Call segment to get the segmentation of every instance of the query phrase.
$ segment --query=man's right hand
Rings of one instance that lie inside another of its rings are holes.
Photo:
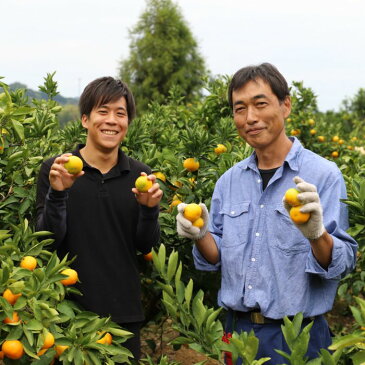
[[[79,174],[73,175],[68,173],[64,165],[69,159],[72,154],[70,153],[66,153],[56,158],[53,163],[50,170],[49,177],[50,184],[53,190],[59,191],[63,191],[71,187],[77,178],[83,175],[85,171],[81,171]]]
[[[192,222],[185,218],[183,213],[185,208],[188,205],[184,203],[180,203],[177,208],[178,209],[178,213],[176,217],[177,225],[177,231],[179,236],[188,238],[196,240],[203,238],[207,232],[208,228],[209,217],[209,213],[205,204],[201,203],[199,204],[202,209],[202,216],[201,216],[204,221],[204,225],[200,228],[193,226]]]

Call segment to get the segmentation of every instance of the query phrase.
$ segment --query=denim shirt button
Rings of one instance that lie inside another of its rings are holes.
[[[264,207],[263,203],[261,206],[260,204],[260,208],[263,208]]]
[[[257,260],[253,257],[252,259],[251,257],[251,261],[254,262]]]
[[[248,285],[248,289],[252,289],[252,286],[250,285]]]
[[[255,234],[257,237],[260,236],[260,233],[256,232],[256,234]]]
[[[234,213],[235,215],[235,211],[231,211],[232,216]]]

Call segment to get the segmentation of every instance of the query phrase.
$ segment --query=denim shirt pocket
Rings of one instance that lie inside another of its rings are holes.
[[[271,222],[271,232],[273,239],[270,243],[276,248],[280,249],[284,253],[289,255],[291,254],[302,253],[310,250],[310,244],[309,242],[291,220],[287,211],[282,204],[274,208],[274,218]]]
[[[249,211],[250,201],[246,201],[239,203],[230,205],[222,208],[220,212],[223,218],[223,227],[222,242],[222,246],[235,246],[247,242],[248,237],[249,223]]]

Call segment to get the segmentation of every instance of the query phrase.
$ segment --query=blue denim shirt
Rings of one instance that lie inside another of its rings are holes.
[[[335,164],[304,148],[296,138],[292,138],[293,144],[282,166],[277,170],[264,191],[256,162],[255,152],[248,158],[238,163],[221,176],[216,185],[212,199],[210,214],[210,231],[214,238],[220,253],[220,260],[215,266],[206,261],[194,245],[193,252],[196,269],[208,271],[221,270],[221,288],[218,295],[218,304],[223,307],[243,311],[259,308],[264,316],[276,319],[302,312],[305,317],[322,314],[331,310],[340,279],[355,268],[357,244],[346,232],[348,225],[348,215],[346,205],[339,200],[346,198],[346,189],[342,175]],[[332,237],[334,242],[331,263],[327,270],[323,269],[312,254],[310,243],[292,223],[282,203],[282,199],[287,189],[295,186],[293,179],[296,175],[317,187],[323,209],[325,228]]]

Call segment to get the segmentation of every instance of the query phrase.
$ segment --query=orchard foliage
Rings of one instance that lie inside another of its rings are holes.
[[[178,86],[186,101],[191,102],[200,96],[203,83],[202,79],[206,72],[204,61],[199,52],[197,43],[192,34],[177,5],[170,0],[148,0],[146,9],[141,16],[139,21],[129,33],[130,37],[130,56],[121,61],[120,76],[132,89],[136,100],[138,112],[145,111],[151,100],[160,103],[165,103],[170,89]]]
[[[170,89],[163,104],[151,101],[149,108],[130,125],[126,140],[121,148],[129,155],[148,164],[154,172],[161,172],[165,178],[158,180],[164,192],[160,213],[161,239],[162,246],[153,255],[154,265],[141,259],[145,306],[149,310],[153,306],[165,310],[172,319],[179,336],[173,343],[175,347],[185,344],[219,361],[222,351],[230,352],[233,360],[240,356],[248,364],[253,364],[258,340],[252,333],[233,334],[229,340],[222,341],[221,311],[215,307],[219,278],[217,273],[199,273],[193,268],[191,252],[192,242],[177,236],[175,226],[176,202],[196,203],[203,202],[209,207],[215,183],[226,170],[252,153],[252,149],[238,136],[234,126],[226,95],[228,76],[206,82],[207,95],[191,102],[177,86]],[[64,296],[68,292],[76,292],[72,287],[63,287],[59,281],[64,277],[59,273],[71,264],[72,258],[59,259],[52,249],[51,242],[43,232],[34,232],[36,179],[41,162],[48,157],[73,150],[76,144],[85,142],[85,133],[79,121],[71,122],[61,129],[57,118],[61,108],[54,99],[58,87],[49,74],[40,90],[48,94],[48,99],[29,100],[24,90],[9,91],[6,84],[0,83],[3,90],[0,97],[0,292],[10,287],[14,294],[22,294],[13,306],[0,296],[0,320],[17,312],[20,319],[17,323],[0,325],[0,342],[6,339],[21,339],[25,349],[23,363],[35,362],[46,331],[51,331],[57,344],[70,346],[59,360],[65,364],[111,364],[115,361],[128,358],[128,353],[122,345],[129,335],[109,320],[81,310]],[[333,354],[324,349],[314,364],[343,364],[352,357],[354,364],[360,364],[363,359],[364,305],[360,298],[364,290],[365,268],[364,256],[365,244],[365,167],[364,148],[365,130],[359,112],[353,112],[349,109],[338,112],[320,113],[317,109],[315,94],[301,83],[292,83],[293,110],[286,122],[287,135],[297,136],[307,148],[337,163],[344,174],[349,196],[344,203],[348,204],[350,223],[349,232],[359,241],[358,267],[342,281],[337,300],[351,308],[357,330],[352,333],[349,328],[342,329],[333,344]],[[293,321],[285,321],[283,330],[290,349],[290,354],[283,354],[291,364],[307,364],[304,355],[309,331],[301,326],[301,317],[299,313]],[[19,268],[19,261],[26,255],[35,256],[38,266],[33,272]],[[192,173],[183,167],[183,163],[186,158],[195,158],[201,167]],[[97,343],[104,331],[113,335],[113,344],[109,346]],[[53,360],[56,351],[52,347],[42,357],[47,364]],[[227,149],[218,154],[215,150],[218,144],[223,144]],[[159,364],[170,364],[166,357],[161,357]],[[153,359],[147,358],[142,363],[153,364]],[[257,363],[263,364],[267,360],[261,359]]]

